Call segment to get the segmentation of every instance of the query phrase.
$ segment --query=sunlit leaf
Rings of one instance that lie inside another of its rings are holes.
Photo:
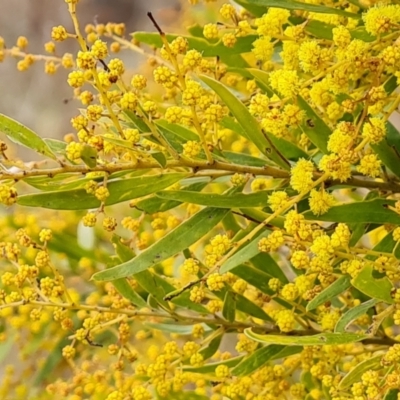
[[[351,287],[350,281],[350,277],[346,276],[342,276],[339,278],[321,292],[308,303],[306,308],[308,312],[315,309],[319,306],[332,299],[346,290]]]
[[[369,309],[373,307],[381,301],[376,299],[372,299],[351,308],[343,314],[336,324],[335,328],[335,332],[343,332],[346,330],[347,326],[351,324],[355,320],[366,313]]]
[[[387,303],[392,304],[394,301],[391,296],[391,292],[393,285],[387,277],[380,278],[378,279],[373,277],[373,271],[374,269],[372,265],[366,265],[359,273],[351,282],[352,286],[373,299],[380,300]]]
[[[108,182],[107,187],[111,195],[105,201],[105,205],[111,205],[134,199],[139,198],[165,188],[181,180],[189,175],[185,173],[169,173],[171,174],[148,175],[126,179],[120,179]],[[77,189],[73,190],[55,191],[23,195],[18,197],[18,204],[26,206],[65,210],[78,210],[91,209],[99,207],[101,203],[94,195],[87,193],[85,189]]]
[[[53,152],[45,141],[33,131],[22,124],[7,116],[0,114],[0,132],[4,133],[10,140],[14,142],[22,145],[33,150],[50,158],[57,159]]]
[[[288,161],[273,148],[271,146],[266,139],[258,123],[250,113],[245,105],[224,85],[218,81],[202,74],[200,77],[221,99],[228,107],[232,114],[237,120],[246,133],[247,138],[253,142],[262,153],[284,169],[289,169],[290,165]]]
[[[309,336],[295,336],[268,334],[267,335],[254,333],[250,328],[245,330],[245,334],[251,339],[262,343],[295,346],[310,346],[333,345],[352,343],[361,341],[369,337],[366,335],[351,333],[321,333]]]
[[[227,209],[206,208],[181,224],[169,233],[133,259],[122,264],[104,271],[99,272],[93,275],[93,279],[100,281],[105,281],[114,280],[119,278],[131,276],[171,257],[182,251],[200,239],[210,231],[215,225],[221,221],[228,211]]]
[[[348,388],[355,383],[360,381],[362,376],[365,372],[373,370],[380,366],[380,362],[382,358],[382,354],[372,357],[370,357],[362,361],[349,371],[341,380],[339,384],[339,390],[344,390]]]

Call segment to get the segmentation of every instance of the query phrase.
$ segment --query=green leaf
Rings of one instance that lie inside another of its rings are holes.
[[[342,276],[326,288],[321,292],[307,304],[306,310],[309,311],[316,309],[319,306],[332,299],[346,290],[351,287],[350,282],[350,276]]]
[[[387,393],[385,395],[384,400],[396,400],[398,399],[398,395],[399,391],[398,389],[388,389]]]
[[[165,120],[160,119],[155,121],[155,123],[158,127],[163,129],[163,131],[168,131],[178,136],[183,140],[185,141],[189,141],[190,140],[195,141],[199,139],[198,135],[194,132],[180,125],[176,124],[169,123]]]
[[[93,147],[86,144],[84,144],[81,153],[81,158],[84,163],[90,168],[92,168],[96,167],[97,163],[97,154],[98,154],[97,150]]]
[[[264,230],[254,238],[246,245],[235,252],[233,256],[230,257],[227,261],[223,263],[220,269],[220,273],[225,273],[246,262],[254,257],[260,253],[258,247],[258,243],[260,239],[265,237],[270,234],[270,230]]]
[[[217,224],[224,218],[228,211],[227,209],[207,208],[197,213],[191,218],[182,223],[169,233],[133,259],[127,262],[112,268],[94,274],[92,278],[98,281],[107,281],[129,276],[133,275],[169,258],[182,251],[200,239],[205,235]]]
[[[235,357],[227,360],[211,363],[209,363],[200,367],[193,367],[185,366],[183,367],[183,371],[191,372],[195,373],[208,374],[214,373],[216,368],[221,365],[225,365],[229,367],[230,368],[234,367],[245,357],[243,356],[238,356],[240,357]]]
[[[303,109],[306,113],[306,119],[304,123],[303,121],[302,128],[303,132],[305,133],[313,144],[324,153],[328,153],[327,145],[331,131],[327,125],[317,114],[301,96],[297,97],[299,107]]]
[[[251,266],[242,264],[234,267],[231,271],[232,273],[254,286],[262,292],[272,296],[275,293],[268,287],[268,282],[271,277],[266,274],[258,270]]]
[[[15,120],[4,115],[0,113],[0,132],[2,132],[12,141],[18,144],[20,144],[37,152],[55,160],[56,157],[48,145],[43,139],[30,129]]]
[[[400,225],[400,216],[386,207],[389,205],[394,205],[393,201],[378,198],[368,201],[356,202],[332,207],[328,212],[320,216],[316,216],[310,211],[305,212],[304,215],[306,219],[313,220],[350,223],[368,223],[385,224],[387,223]]]
[[[167,308],[168,304],[164,299],[166,294],[177,289],[159,276],[148,271],[143,271],[135,275],[135,279],[146,292],[153,295],[156,300],[164,307]],[[112,242],[114,243],[116,250],[118,256],[122,262],[126,262],[132,259],[136,255],[131,248],[121,243],[120,239],[117,235],[113,235]],[[177,305],[200,312],[207,311],[204,307],[191,301],[189,292],[184,292],[183,294],[173,299],[172,302]],[[121,279],[114,280],[113,283],[123,280],[126,278],[119,278]]]
[[[113,284],[117,290],[122,296],[130,301],[135,305],[140,308],[146,308],[147,304],[139,294],[138,295],[124,277],[113,281]]]
[[[293,0],[246,0],[245,2],[250,5],[279,8],[296,11],[300,10],[305,11],[317,13],[329,14],[333,14],[351,18],[359,19],[360,15],[345,11],[339,8],[335,8],[317,4],[312,4],[300,2]]]
[[[163,331],[161,332],[173,333],[181,335],[191,335],[193,331],[193,325],[178,325],[175,323],[157,323],[145,322],[144,325],[149,328],[156,330]]]
[[[167,164],[167,160],[165,156],[162,152],[151,153],[152,158],[154,158],[162,168],[165,168]]]
[[[140,131],[141,133],[145,133],[152,132],[150,128],[142,118],[138,116],[133,112],[129,110],[124,110],[123,113],[127,120],[132,123],[134,127]]]
[[[105,202],[106,205],[111,205],[134,199],[139,198],[163,189],[187,177],[188,173],[167,173],[169,174],[151,175],[147,175],[126,179],[120,179],[108,182],[107,187],[109,189],[110,195]],[[71,210],[76,210],[91,209],[99,207],[101,203],[95,196],[87,193],[85,189],[75,189],[73,190],[53,191],[19,196],[17,202],[22,206],[40,207],[52,209]]]
[[[236,305],[236,309],[245,313],[253,317],[266,321],[273,321],[271,317],[260,307],[242,295],[237,293],[235,295]],[[215,295],[219,297],[223,301],[225,297],[225,294],[228,289],[226,288],[218,292],[215,292]]]
[[[177,191],[169,190],[167,191],[157,192],[155,196],[168,200],[174,200],[183,203],[189,203],[221,208],[250,207],[264,207],[267,205],[267,201],[270,191],[263,191],[247,194],[242,193],[228,194],[230,195],[225,194],[203,193],[180,190]]]
[[[302,347],[292,347],[288,348],[287,346],[281,345],[272,344],[267,346],[259,348],[254,352],[242,360],[237,366],[232,369],[231,374],[234,376],[246,376],[252,373],[263,366],[270,361],[281,358],[298,353],[302,351]],[[286,354],[282,354],[286,349]]]
[[[44,138],[43,140],[53,153],[65,154],[65,150],[67,145],[67,143],[60,140],[49,138]]]
[[[362,341],[369,336],[366,335],[351,333],[321,333],[309,336],[289,336],[284,334],[278,335],[273,335],[269,334],[265,335],[255,333],[249,328],[245,329],[245,334],[251,339],[262,343],[286,345],[291,346],[297,346],[335,345],[351,343]]]
[[[255,16],[257,17],[261,17],[266,11],[265,7],[261,6],[258,6],[250,4],[247,0],[234,0],[234,2],[238,4],[251,13]]]
[[[285,139],[279,138],[268,132],[265,132],[265,134],[279,152],[285,157],[290,160],[297,160],[302,157],[308,158],[308,154],[294,144],[290,142]],[[243,128],[230,117],[226,117],[221,121],[221,125],[229,129],[233,130],[237,133],[246,138],[249,138]]]
[[[235,320],[236,302],[236,294],[228,290],[225,295],[222,313],[223,316],[227,321],[232,322]]]
[[[218,81],[202,74],[199,78],[204,82],[217,94],[230,110],[232,114],[237,120],[245,132],[247,138],[256,145],[259,150],[278,165],[285,169],[289,169],[290,165],[288,161],[276,151],[276,149],[272,148],[264,136],[262,131],[257,121],[250,113],[244,104],[224,85]]]
[[[262,159],[246,154],[242,153],[238,153],[226,151],[221,152],[223,155],[227,160],[240,165],[254,166],[258,167],[262,167],[266,165],[266,161]]]
[[[285,348],[285,346],[272,344],[268,346],[262,347],[258,349],[250,355],[244,358],[230,373],[234,376],[245,376],[250,374],[263,366],[272,359],[273,355],[278,353]]]
[[[229,48],[223,45],[221,41],[214,43],[212,43],[205,39],[196,37],[172,34],[166,34],[167,40],[170,42],[179,36],[183,36],[188,42],[190,48],[200,51],[204,57],[208,57],[240,55],[251,51],[253,42],[259,37],[255,35],[250,35],[239,38],[233,47]],[[140,42],[157,48],[161,48],[163,44],[159,33],[137,32],[131,35]]]
[[[167,211],[180,205],[182,202],[171,200],[167,200],[160,198],[156,196],[152,196],[152,197],[144,199],[136,203],[135,207],[140,210],[150,214]],[[193,183],[182,188],[182,190],[195,191],[201,191],[208,183],[208,181],[202,181]]]
[[[344,390],[348,388],[355,383],[360,381],[362,376],[365,372],[370,371],[379,367],[383,355],[381,354],[376,356],[368,358],[358,364],[347,373],[339,383],[339,390]]]
[[[387,137],[377,144],[371,145],[372,148],[384,165],[390,169],[396,176],[400,177],[400,169],[399,165],[400,161],[400,146],[398,142],[399,135],[399,131],[389,122],[387,122]]]
[[[271,277],[279,279],[283,283],[289,283],[288,279],[282,269],[277,263],[269,254],[265,253],[260,253],[251,259],[251,263],[259,270],[264,272]]]
[[[203,356],[204,360],[206,360],[213,356],[218,350],[220,346],[222,339],[224,335],[223,332],[215,337],[203,348],[199,351],[202,356]]]
[[[269,73],[259,69],[253,68],[249,68],[244,71],[246,71],[255,79],[257,84],[264,92],[268,97],[272,97],[275,93],[271,88],[270,86]]]
[[[371,299],[355,307],[351,308],[345,313],[341,317],[336,324],[335,328],[335,332],[345,332],[348,325],[359,317],[363,315],[371,308],[378,304],[379,300],[375,299]]]
[[[360,272],[351,282],[352,286],[373,299],[377,299],[390,304],[394,303],[391,293],[393,286],[389,279],[386,276],[382,278],[378,279],[373,277],[373,273],[374,269],[371,264],[365,266]]]

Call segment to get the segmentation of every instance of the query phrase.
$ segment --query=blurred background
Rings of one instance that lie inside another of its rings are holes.
[[[25,72],[20,72],[16,69],[17,59],[9,59],[0,64],[0,112],[23,123],[43,137],[59,138],[72,130],[69,122],[72,116],[77,115],[77,107],[82,107],[78,101],[71,101],[72,89],[66,84],[67,70],[60,68],[55,75],[45,75],[43,62],[37,62]],[[53,26],[63,25],[72,33],[72,25],[65,0],[0,0],[0,35],[4,38],[7,48],[14,46],[18,37],[22,35],[28,37],[29,43],[26,52],[36,54],[45,54],[43,45],[51,39],[50,34]],[[128,33],[140,30],[155,30],[145,13],[151,11],[164,29],[178,23],[180,11],[180,0],[81,0],[78,4],[78,17],[83,29],[87,23],[125,22]],[[125,51],[120,55],[126,63],[127,68],[132,70],[144,59],[132,52]],[[76,41],[69,40],[57,45],[57,55],[67,52],[75,53],[78,48]]]

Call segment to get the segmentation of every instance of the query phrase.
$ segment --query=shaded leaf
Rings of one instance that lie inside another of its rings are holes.
[[[390,281],[386,276],[382,278],[378,279],[373,277],[373,273],[374,269],[372,265],[366,265],[359,273],[351,282],[352,286],[373,299],[381,300],[382,301],[391,304],[395,301],[393,299],[391,296],[391,291],[393,287],[392,283]]]
[[[259,69],[253,68],[249,68],[245,70],[251,75],[249,76],[253,77],[256,81],[257,85],[262,89],[267,96],[271,98],[275,93],[270,86],[269,73],[265,71]]]
[[[220,208],[251,207],[264,207],[267,205],[267,201],[270,191],[263,191],[247,194],[242,193],[228,194],[203,193],[179,190],[177,191],[169,190],[167,191],[157,192],[155,196],[168,200],[173,200],[186,203],[196,204]]]
[[[238,153],[226,151],[221,152],[223,155],[227,160],[237,164],[251,166],[262,167],[266,165],[266,161],[260,158],[255,157],[247,154],[242,153]]]
[[[351,18],[359,19],[360,15],[345,11],[338,8],[329,7],[324,5],[304,3],[293,0],[247,0],[244,2],[250,5],[268,7],[281,8],[295,11],[299,10],[317,13],[329,14],[333,14]]]
[[[179,36],[183,36],[188,42],[189,48],[199,50],[204,57],[228,56],[237,54],[238,55],[251,51],[253,42],[257,39],[257,35],[249,35],[238,39],[234,46],[229,48],[223,45],[221,41],[214,43],[212,43],[203,38],[172,34],[166,34],[166,38],[170,42]],[[140,42],[157,48],[161,48],[163,44],[160,36],[158,33],[144,32],[135,32],[132,36]]]
[[[56,159],[56,157],[52,151],[49,146],[43,139],[30,129],[18,122],[13,119],[2,114],[0,114],[0,132],[2,132],[12,141],[18,144],[20,144],[52,159]]]
[[[251,259],[251,263],[259,270],[264,272],[271,277],[279,279],[280,282],[285,283],[289,283],[288,279],[285,274],[277,263],[272,257],[272,256],[266,253],[260,253]]]
[[[97,154],[98,154],[97,150],[93,147],[86,144],[84,144],[81,153],[81,158],[84,163],[90,168],[92,168],[96,167],[97,163]]]
[[[112,280],[133,275],[145,270],[150,267],[171,257],[182,251],[200,239],[210,231],[215,225],[221,221],[228,211],[225,209],[207,208],[197,213],[192,217],[181,224],[169,233],[133,259],[127,262],[112,268],[94,274],[92,278],[97,281]]]
[[[388,204],[393,206],[394,202],[390,200],[380,199],[374,199],[374,200],[350,203],[332,207],[328,212],[320,216],[316,216],[310,211],[305,212],[304,215],[306,219],[323,221],[351,223],[369,223],[384,224],[388,223],[400,225],[400,216],[387,208]]]
[[[307,304],[306,309],[308,311],[314,310],[319,306],[332,299],[346,290],[351,287],[350,280],[350,276],[342,276],[322,291],[314,298]]]
[[[162,152],[151,153],[152,158],[154,158],[162,168],[165,168],[167,164],[167,160],[165,156]]]
[[[226,261],[222,265],[220,269],[220,273],[225,273],[246,262],[254,257],[260,253],[258,247],[258,243],[260,239],[266,237],[270,234],[270,230],[264,230],[243,247],[238,250]]]
[[[134,128],[138,129],[141,133],[144,133],[151,132],[150,128],[142,118],[138,116],[132,111],[128,110],[124,110],[123,113],[127,120],[133,124]]]
[[[262,343],[275,344],[287,345],[291,346],[296,345],[300,346],[333,345],[352,343],[361,341],[367,338],[369,336],[352,333],[321,333],[309,336],[290,336],[286,335],[258,334],[254,333],[250,328],[245,329],[245,334],[251,339]]]
[[[369,309],[373,307],[380,302],[376,299],[371,299],[354,307],[349,309],[348,311],[343,314],[341,318],[337,322],[335,328],[335,332],[345,332],[346,328],[350,324],[355,320],[366,313]]]
[[[317,114],[301,96],[297,97],[299,107],[303,109],[306,113],[306,117],[301,127],[303,131],[314,145],[324,153],[328,153],[327,144],[331,131],[327,125]]]
[[[377,144],[371,144],[372,148],[384,165],[390,169],[396,176],[400,177],[400,150],[399,139],[400,135],[397,129],[389,122],[387,122],[387,137]]]
[[[282,138],[279,138],[268,132],[264,132],[267,137],[281,154],[285,157],[290,160],[297,160],[302,157],[308,158],[308,154],[294,144]],[[241,126],[230,117],[226,117],[221,121],[221,125],[229,129],[233,130],[237,133],[246,138],[248,137]]]
[[[236,302],[236,294],[230,291],[227,291],[225,295],[222,313],[223,316],[227,321],[232,322],[235,320]]]
[[[382,354],[367,359],[363,361],[358,364],[347,373],[342,379],[339,384],[339,390],[343,390],[348,388],[355,383],[360,381],[363,374],[368,371],[375,369],[380,366],[380,362],[383,355]]]
[[[265,138],[258,123],[250,113],[245,105],[223,84],[205,75],[201,75],[200,77],[221,99],[227,106],[233,115],[237,120],[245,132],[247,138],[256,145],[259,150],[278,165],[285,169],[289,169],[291,164],[274,149],[271,146]]]
[[[141,200],[135,204],[135,208],[136,208],[149,214],[152,214],[158,212],[162,212],[167,211],[180,205],[181,203],[180,201],[168,200],[155,196]],[[201,191],[208,183],[208,181],[202,181],[193,183],[182,188],[181,190],[196,191]]]
[[[242,360],[237,366],[232,369],[231,374],[234,376],[245,376],[250,374],[263,366],[270,361],[273,360],[286,357],[293,355],[302,351],[302,347],[295,347],[293,346],[289,347],[282,345],[271,344],[271,345],[260,348]]]
[[[181,180],[189,175],[185,173],[169,173],[171,174],[149,175],[125,179],[120,179],[108,182],[107,187],[111,195],[105,201],[105,205],[111,205],[145,196],[159,190],[161,190]],[[90,209],[99,207],[101,203],[94,195],[87,193],[85,189],[76,189],[72,190],[55,191],[23,195],[18,197],[18,204],[25,206],[49,208],[51,209],[76,210]]]
[[[198,352],[203,356],[204,360],[206,360],[213,356],[218,350],[220,346],[222,339],[224,335],[223,332],[215,337],[203,348]]]

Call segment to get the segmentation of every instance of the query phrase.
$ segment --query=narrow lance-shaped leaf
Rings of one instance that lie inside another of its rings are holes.
[[[188,44],[191,49],[195,49],[201,52],[204,57],[227,56],[246,53],[251,51],[252,43],[257,39],[257,35],[249,35],[238,39],[232,48],[228,48],[221,42],[212,43],[203,38],[187,36],[183,36],[188,42]],[[137,32],[132,35],[138,41],[158,48],[162,47],[163,43],[159,34],[151,32]],[[182,35],[170,34],[166,33],[167,40],[171,41]]]
[[[251,339],[262,343],[273,344],[307,346],[335,345],[351,343],[362,341],[368,337],[367,335],[351,333],[321,333],[309,336],[299,336],[280,334],[282,335],[262,334],[256,334],[249,328],[245,329],[245,334]]]
[[[267,205],[267,201],[270,191],[262,191],[248,194],[238,193],[229,195],[225,194],[203,193],[187,191],[186,190],[170,191],[169,190],[156,193],[156,196],[168,200],[173,200],[181,202],[196,204],[220,208],[251,207],[264,207]]]
[[[324,5],[304,3],[299,1],[291,0],[245,0],[238,3],[246,3],[250,5],[261,6],[268,7],[281,8],[289,10],[300,10],[312,12],[317,13],[329,14],[333,14],[347,17],[352,18],[358,19],[361,17],[359,15],[336,8],[330,7]]]
[[[0,113],[0,132],[3,132],[8,138],[14,142],[22,145],[48,157],[56,160],[56,157],[48,145],[43,139],[30,129],[15,120],[4,115]]]
[[[365,360],[361,362],[346,374],[339,384],[339,389],[344,390],[348,388],[356,382],[360,381],[362,376],[365,372],[370,371],[380,366],[380,362],[382,357],[382,354]]]
[[[114,280],[123,277],[131,276],[171,257],[182,251],[200,239],[205,235],[217,224],[221,221],[228,211],[227,209],[207,208],[197,213],[193,217],[181,224],[157,242],[133,259],[122,264],[104,271],[99,272],[93,275],[93,279],[100,281]]]
[[[389,122],[387,122],[387,136],[380,142],[376,144],[371,145],[372,148],[384,165],[390,169],[396,176],[400,177],[400,143],[399,139],[400,135],[398,130]]]
[[[369,223],[384,224],[388,223],[400,225],[400,216],[394,212],[387,208],[388,205],[394,205],[394,201],[382,199],[375,199],[368,201],[356,202],[332,207],[328,212],[320,216],[316,216],[310,211],[308,211],[303,214],[306,219],[333,222],[356,223]]]
[[[380,302],[376,299],[371,299],[355,307],[351,308],[346,312],[341,317],[336,324],[335,328],[335,332],[345,332],[346,328],[350,324],[355,320],[366,313],[369,309],[373,307]]]
[[[232,322],[235,320],[236,302],[236,294],[230,291],[226,291],[222,312],[223,317],[230,322]]]
[[[327,145],[331,131],[329,127],[325,123],[302,97],[298,95],[298,105],[306,112],[306,116],[305,120],[302,125],[302,130],[308,137],[313,144],[324,153],[328,153]]]
[[[350,277],[346,276],[342,276],[334,282],[320,293],[308,303],[306,308],[308,312],[317,308],[317,307],[340,294],[346,290],[351,287],[350,281]]]
[[[245,376],[250,374],[260,368],[268,362],[277,359],[285,357],[298,353],[302,350],[302,347],[291,346],[290,348],[283,345],[279,345],[271,344],[271,345],[260,348],[241,361],[230,373],[234,376]]]
[[[258,123],[243,103],[224,85],[218,81],[207,76],[201,75],[200,77],[221,99],[228,107],[232,114],[237,120],[244,130],[248,139],[253,142],[262,153],[284,169],[290,169],[290,163],[274,148],[270,145],[264,136],[262,131]]]
[[[246,262],[256,256],[260,252],[258,248],[258,243],[260,239],[265,237],[270,234],[270,230],[265,230],[261,232],[261,233],[251,240],[251,242],[241,248],[232,256],[225,262],[222,265],[220,271],[221,273],[225,273]]]
[[[139,198],[163,189],[188,176],[186,173],[169,173],[171,174],[147,175],[126,179],[120,179],[108,182],[107,187],[111,195],[105,201],[105,205],[111,205],[134,199]],[[20,205],[53,209],[66,210],[80,210],[96,208],[100,206],[101,202],[92,194],[88,194],[85,189],[75,189],[73,190],[55,191],[31,194],[19,196],[17,201]]]

